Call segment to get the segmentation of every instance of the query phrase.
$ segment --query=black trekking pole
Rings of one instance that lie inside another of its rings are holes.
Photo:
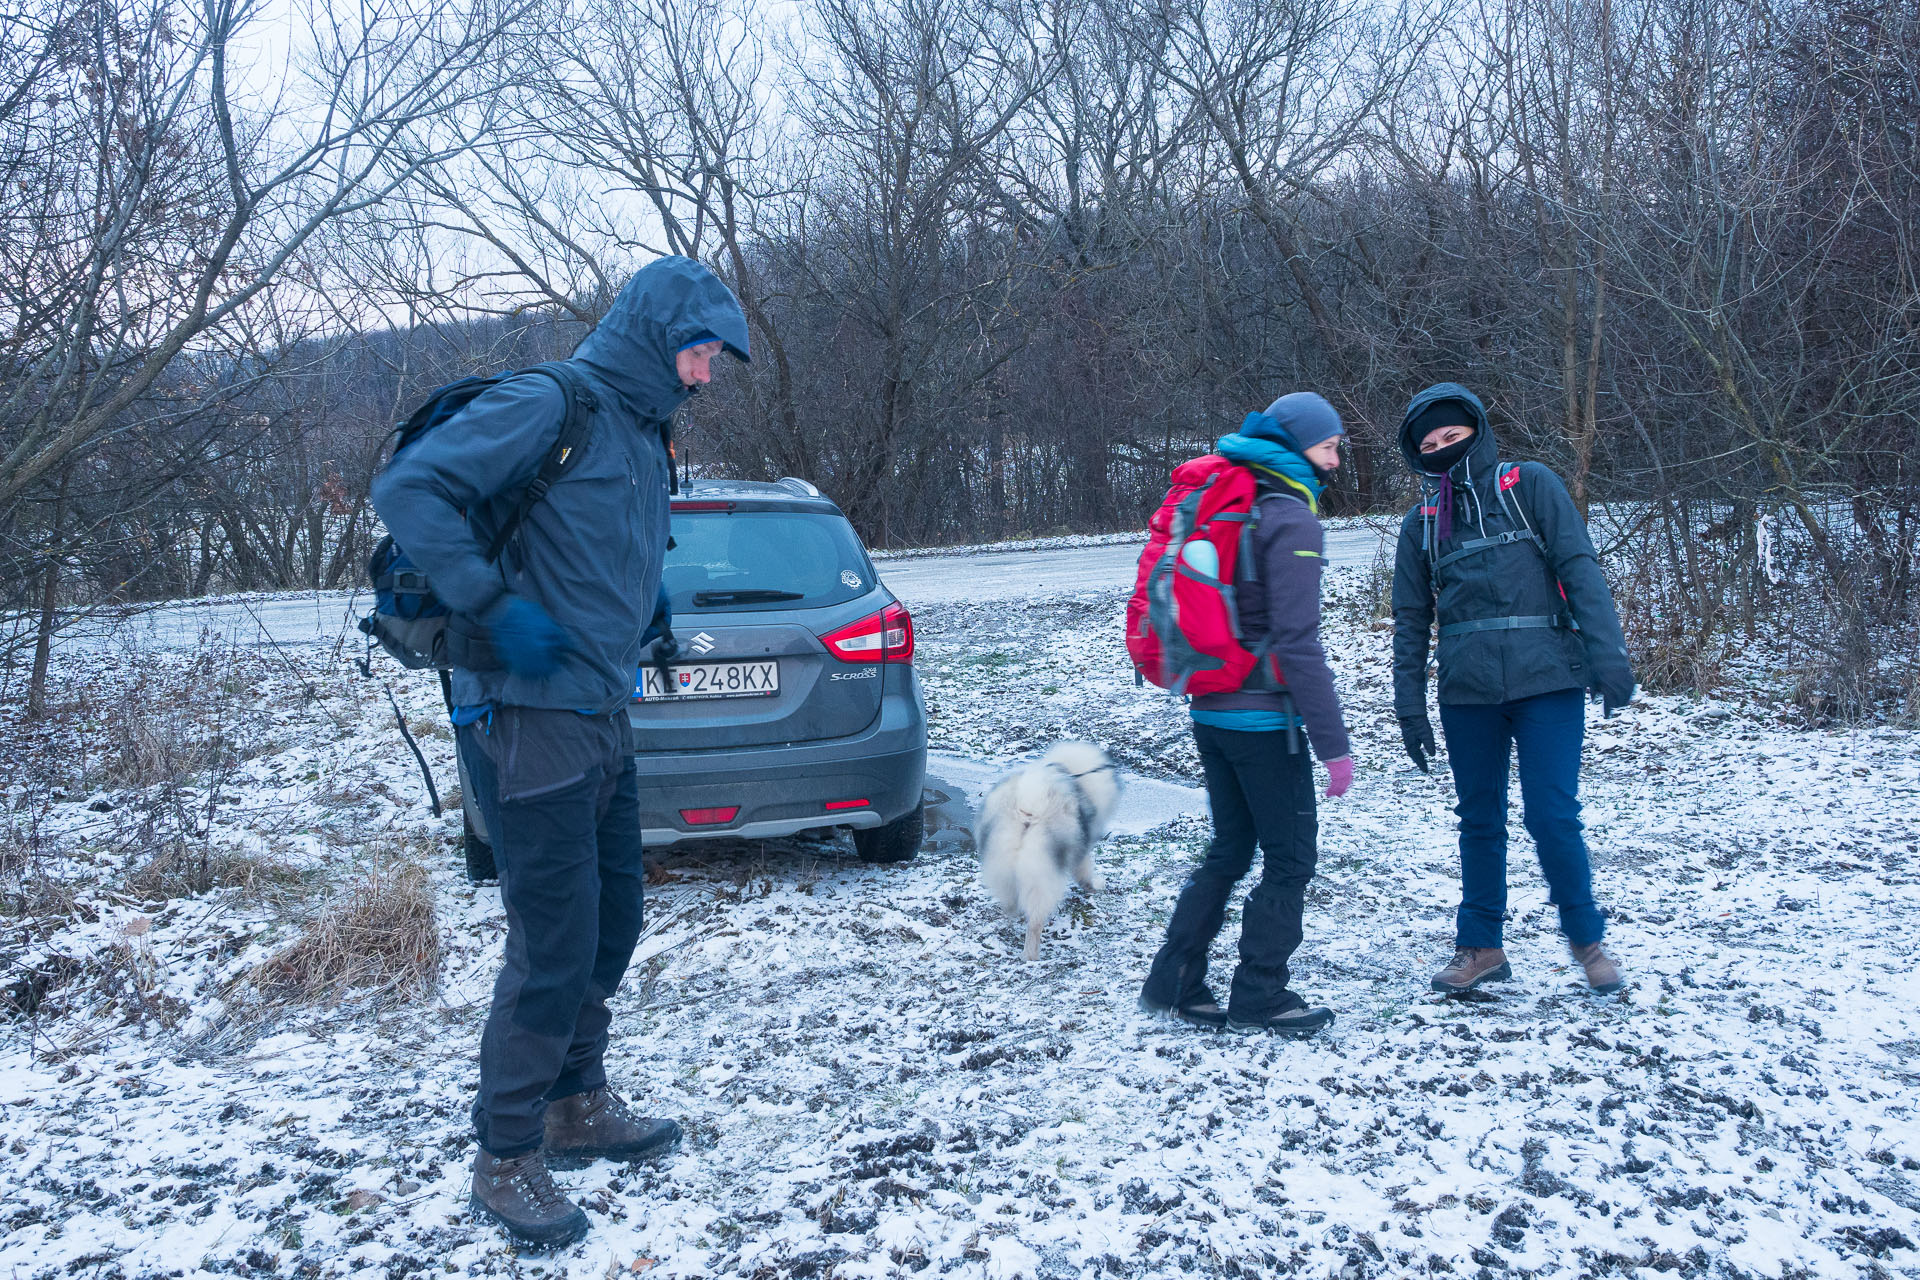
[[[408,727],[390,684],[383,684],[403,738],[420,767],[430,799],[433,816],[437,818],[442,816],[442,806],[429,766]],[[447,678],[443,672],[443,688]]]

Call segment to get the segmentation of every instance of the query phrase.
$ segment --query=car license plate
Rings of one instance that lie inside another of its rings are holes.
[[[699,699],[773,695],[779,692],[778,661],[767,661],[676,664],[671,667],[671,683],[665,683],[657,666],[650,665],[641,668],[641,680],[635,694],[641,698]]]

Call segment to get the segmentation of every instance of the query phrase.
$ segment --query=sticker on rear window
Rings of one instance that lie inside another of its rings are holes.
[[[850,570],[843,570],[840,575],[841,582],[849,589],[859,589],[862,585],[862,580],[859,575]]]

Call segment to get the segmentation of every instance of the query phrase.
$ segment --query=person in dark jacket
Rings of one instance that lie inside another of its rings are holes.
[[[1399,437],[1402,453],[1422,483],[1423,498],[1401,525],[1393,585],[1395,710],[1409,757],[1425,773],[1436,746],[1426,703],[1429,632],[1438,619],[1438,702],[1456,789],[1462,883],[1454,957],[1432,981],[1433,989],[1455,995],[1512,975],[1501,932],[1506,910],[1507,787],[1510,762],[1517,753],[1525,826],[1534,839],[1562,930],[1592,989],[1606,993],[1622,986],[1618,967],[1602,948],[1604,917],[1595,901],[1577,794],[1586,689],[1600,694],[1608,715],[1631,699],[1635,687],[1616,610],[1583,520],[1556,474],[1538,462],[1503,464],[1482,403],[1460,384],[1442,383],[1420,392],[1407,407]]]
[[[530,512],[496,563],[484,551],[558,439],[567,404],[557,383],[539,373],[514,377],[489,390],[405,451],[376,479],[371,496],[381,518],[449,607],[484,632],[499,665],[452,671],[454,718],[472,789],[498,860],[509,933],[480,1050],[480,1085],[471,1113],[478,1143],[471,1204],[523,1244],[551,1249],[586,1232],[586,1216],[555,1187],[548,1165],[663,1155],[680,1142],[677,1124],[636,1115],[607,1086],[608,1001],[622,979],[642,924],[644,868],[628,709],[645,633],[655,614],[668,529],[668,421],[723,350],[748,359],[747,325],[737,299],[709,269],[687,258],[663,258],[636,273],[570,360],[597,403],[583,454]]]
[[[1324,538],[1318,515],[1324,475],[1338,467],[1342,425],[1331,404],[1310,392],[1282,396],[1216,445],[1221,456],[1254,470],[1258,484],[1251,548],[1237,569],[1238,617],[1248,647],[1264,655],[1254,677],[1238,691],[1197,696],[1189,706],[1215,830],[1209,850],[1184,887],[1139,998],[1142,1008],[1205,1026],[1306,1036],[1333,1022],[1332,1011],[1308,1003],[1290,988],[1289,960],[1302,940],[1304,895],[1317,864],[1317,815],[1311,766],[1300,730],[1328,771],[1327,797],[1342,796],[1352,784],[1352,761],[1341,709],[1318,633]],[[1209,948],[1219,932],[1233,887],[1250,870],[1256,843],[1264,858],[1261,879],[1245,899],[1237,965],[1224,1010],[1206,984]]]

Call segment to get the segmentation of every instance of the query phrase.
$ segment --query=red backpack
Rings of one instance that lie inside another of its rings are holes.
[[[1236,691],[1246,684],[1260,657],[1241,642],[1235,587],[1237,563],[1253,529],[1256,488],[1254,473],[1215,454],[1186,462],[1172,472],[1172,486],[1149,522],[1149,540],[1140,558],[1135,588],[1127,609],[1127,646],[1138,676],[1176,693],[1195,695]]]

